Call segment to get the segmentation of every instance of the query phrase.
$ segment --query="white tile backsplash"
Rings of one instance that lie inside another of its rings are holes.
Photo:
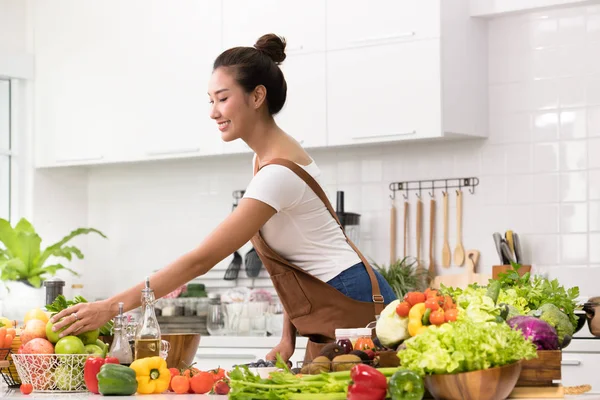
[[[499,18],[489,21],[489,138],[485,140],[410,142],[309,151],[321,168],[327,192],[335,206],[335,190],[344,190],[346,211],[362,213],[360,247],[368,258],[381,264],[389,261],[389,182],[477,175],[481,183],[474,196],[464,192],[464,248],[481,250],[480,270],[487,273],[498,260],[491,238],[492,232],[512,229],[521,235],[526,261],[568,285],[580,285],[582,295],[598,294],[597,283],[600,279],[600,66],[600,7],[578,7]],[[92,168],[86,176],[77,178],[78,195],[68,203],[75,213],[67,222],[98,227],[109,235],[109,241],[88,241],[84,274],[91,298],[107,296],[143,279],[144,275],[163,266],[200,243],[231,211],[231,191],[245,188],[251,177],[251,155],[145,163]],[[56,192],[63,189],[64,173],[59,170],[42,171],[43,179],[36,191],[35,217],[44,221],[42,229],[47,230],[58,224],[56,207],[49,207]],[[442,196],[438,190],[435,240],[436,260],[440,259],[442,236]],[[416,196],[410,193],[409,254],[414,254],[416,226],[414,222]],[[226,287],[220,279],[230,261],[229,256],[215,267],[208,282],[210,287]],[[450,244],[453,249],[456,241],[455,196],[451,191],[449,219]],[[402,194],[397,192],[398,226],[397,254],[402,255]],[[429,195],[424,191],[424,236],[429,237]],[[117,282],[107,270],[127,271]],[[87,197],[81,194],[81,178],[87,183]],[[438,273],[456,273],[453,268],[442,270]],[[77,199],[79,207],[71,206]]]

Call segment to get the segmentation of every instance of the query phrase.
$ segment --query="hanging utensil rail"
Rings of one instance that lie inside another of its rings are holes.
[[[408,191],[416,191],[416,194],[420,199],[422,191],[428,191],[431,198],[435,197],[435,190],[442,190],[447,193],[449,188],[457,188],[460,190],[463,188],[467,188],[471,194],[475,194],[475,187],[479,185],[479,179],[476,177],[469,177],[465,178],[451,178],[443,179],[421,180],[413,181],[393,182],[389,184],[389,188],[392,193],[389,197],[393,200],[396,196],[396,192],[401,191],[405,199],[408,199]]]

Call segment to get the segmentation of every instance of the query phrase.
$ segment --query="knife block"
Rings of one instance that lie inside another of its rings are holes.
[[[513,269],[512,265],[496,265],[492,266],[492,278],[496,280],[501,273],[505,273]],[[531,272],[531,265],[523,265],[519,268],[518,272],[519,276],[523,276],[526,272]]]

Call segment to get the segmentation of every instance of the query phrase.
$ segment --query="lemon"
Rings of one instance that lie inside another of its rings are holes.
[[[43,321],[45,323],[47,323],[49,319],[48,315],[44,311],[39,308],[34,309],[30,310],[25,314],[24,321],[25,326],[29,320],[35,319]]]

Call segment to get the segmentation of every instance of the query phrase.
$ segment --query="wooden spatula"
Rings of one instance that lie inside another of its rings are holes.
[[[446,268],[450,267],[451,259],[451,253],[448,236],[448,193],[444,191],[443,195],[444,217],[443,223],[444,227],[444,242],[442,250],[442,266]]]
[[[434,258],[434,243],[435,213],[436,201],[432,198],[430,201],[430,219],[429,242],[429,279],[433,280],[436,274]]]
[[[462,244],[462,191],[458,190],[457,193],[457,243],[454,252],[454,263],[457,267],[463,265],[465,257],[465,253],[464,248]]]
[[[417,229],[416,242],[417,246],[416,255],[418,269],[422,270],[421,253],[422,231],[422,219],[423,203],[420,197],[417,203],[417,217],[416,225]]]
[[[397,260],[396,253],[396,209],[393,199],[392,201],[390,213],[390,266]]]

